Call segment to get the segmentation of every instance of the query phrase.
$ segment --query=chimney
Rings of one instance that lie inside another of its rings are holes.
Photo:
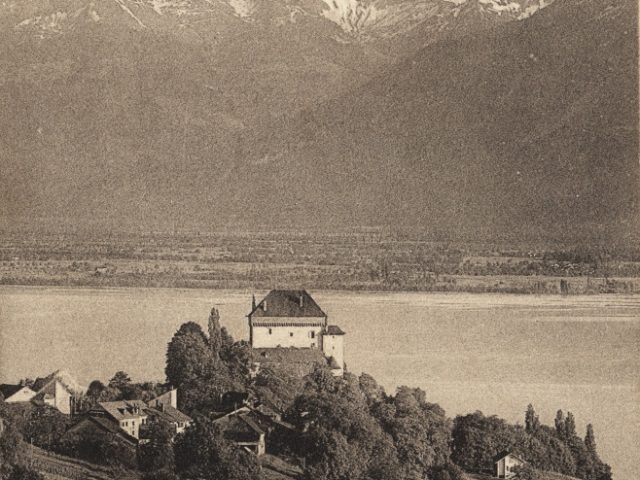
[[[256,309],[256,302],[255,295],[252,295],[252,311]]]
[[[267,302],[265,299],[262,303],[263,311],[266,312],[267,310]]]
[[[300,308],[303,308],[304,306],[304,297],[301,293],[299,297],[299,302]]]

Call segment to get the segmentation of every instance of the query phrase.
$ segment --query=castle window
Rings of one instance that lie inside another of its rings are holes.
[[[315,338],[315,331],[311,331],[310,334],[310,338],[313,338],[311,339]]]
[[[272,328],[269,328],[268,331],[268,332],[271,336],[272,332]]]
[[[293,332],[290,332],[290,337],[293,337],[294,333],[293,335]]]

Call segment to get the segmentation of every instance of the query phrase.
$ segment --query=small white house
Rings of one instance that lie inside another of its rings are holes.
[[[33,388],[37,393],[33,398],[34,401],[40,401],[45,404],[53,407],[65,414],[69,414],[73,413],[75,400],[84,394],[85,388],[80,385],[66,370],[57,370],[48,376],[36,379]]]
[[[6,403],[10,403],[27,402],[31,400],[37,393],[27,386],[22,385],[2,384],[0,387],[0,392],[3,396]]]
[[[498,455],[494,458],[495,466],[495,476],[499,478],[510,478],[514,476],[516,467],[523,466],[526,462],[519,456],[510,452],[505,451]]]

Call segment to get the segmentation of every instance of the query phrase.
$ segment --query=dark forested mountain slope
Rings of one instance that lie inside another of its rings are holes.
[[[430,46],[383,76],[304,115],[276,137],[264,138],[247,157],[258,161],[247,173],[251,179],[249,197],[257,217],[280,212],[287,218],[319,218],[326,222],[401,224],[454,232],[546,232],[557,237],[625,233],[637,222],[638,179],[637,6],[634,1],[558,1],[527,21],[509,24],[490,33],[471,35]],[[253,200],[267,192],[275,192],[266,210]]]
[[[611,228],[630,216],[637,185],[637,85],[636,8],[633,1],[559,0],[527,19],[528,13],[551,2],[485,0],[451,1],[248,1],[140,1],[68,2],[54,1],[6,2],[0,7],[1,39],[5,47],[0,53],[0,214],[5,224],[151,229],[245,227],[264,229],[316,226],[326,229],[357,225],[407,226],[447,232],[494,233],[544,229],[551,233]]]

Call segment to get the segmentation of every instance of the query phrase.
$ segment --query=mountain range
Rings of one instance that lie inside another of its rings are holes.
[[[0,54],[0,213],[3,226],[123,229],[248,229],[317,228],[328,230],[353,226],[407,227],[452,234],[581,236],[585,234],[627,234],[638,222],[637,5],[631,0],[275,0],[37,0],[25,2],[15,0],[0,3],[0,38],[5,47]]]

